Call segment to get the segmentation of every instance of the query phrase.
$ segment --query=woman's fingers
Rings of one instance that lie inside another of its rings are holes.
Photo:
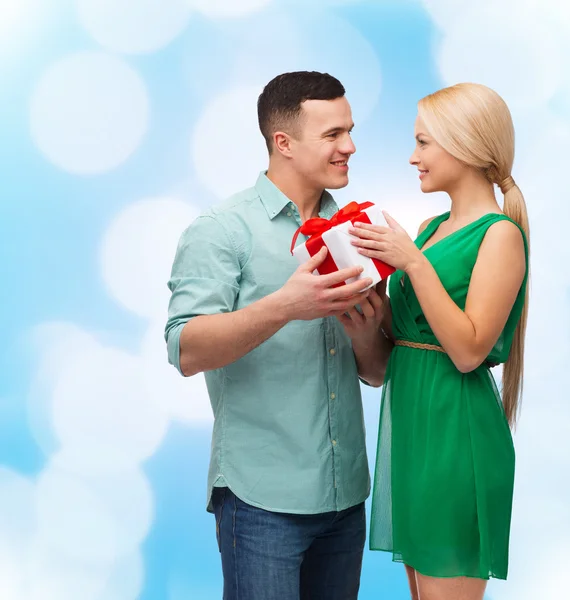
[[[369,224],[368,223],[356,222],[353,229],[361,232],[363,236],[369,235],[378,234],[382,235],[390,232],[391,230],[390,228],[382,226]]]
[[[386,262],[383,251],[369,249],[365,248],[358,248],[358,253],[370,258],[374,258]],[[389,264],[391,263],[386,263]]]
[[[351,244],[358,247],[374,249],[380,249],[385,246],[385,242],[374,240],[360,239],[356,239],[352,241],[351,240]]]
[[[358,227],[354,227],[349,229],[349,234],[362,239],[373,239],[380,240],[385,235],[390,233],[391,231],[389,228],[376,226],[365,224],[358,224]]]
[[[394,230],[394,231],[405,232],[404,228],[392,217],[386,211],[382,211],[386,221],[390,227],[390,228]]]

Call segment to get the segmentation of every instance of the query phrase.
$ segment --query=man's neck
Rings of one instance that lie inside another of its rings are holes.
[[[318,216],[323,189],[314,189],[308,186],[306,181],[296,172],[276,167],[270,164],[267,174],[268,179],[285,195],[296,205],[303,223],[309,219]]]

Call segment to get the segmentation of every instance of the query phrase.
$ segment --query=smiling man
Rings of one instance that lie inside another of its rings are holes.
[[[181,236],[169,284],[172,293],[166,330],[169,360],[186,377],[204,371],[215,418],[208,486],[208,510],[215,513],[217,538],[222,559],[225,600],[356,600],[365,538],[364,503],[370,488],[358,375],[378,386],[389,347],[379,331],[382,304],[376,292],[362,292],[372,281],[365,279],[338,288],[334,285],[362,272],[359,266],[321,277],[311,273],[326,257],[326,248],[300,268],[288,249],[297,228],[310,217],[329,218],[339,209],[326,189],[340,189],[348,184],[348,162],[355,150],[350,134],[354,123],[342,83],[330,75],[314,72],[280,74],[267,85],[258,99],[259,126],[269,149],[269,170],[260,174],[254,187],[237,194],[198,218]],[[336,316],[349,312],[361,318],[352,308],[359,303],[370,316],[350,338]],[[239,139],[227,136],[239,152]]]

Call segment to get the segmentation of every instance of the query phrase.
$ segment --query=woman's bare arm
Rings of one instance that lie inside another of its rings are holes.
[[[409,265],[408,274],[425,316],[437,339],[460,371],[467,372],[474,370],[485,360],[503,330],[524,278],[526,267],[524,244],[521,231],[510,221],[500,221],[489,227],[481,245],[476,263],[472,273],[464,312],[457,306],[444,288],[435,270],[423,254]]]

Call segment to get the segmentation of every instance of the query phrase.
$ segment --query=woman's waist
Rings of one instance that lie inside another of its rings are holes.
[[[426,342],[422,341],[413,340],[402,338],[396,338],[394,341],[395,346],[404,347],[419,350],[424,350],[438,352],[444,354],[448,354],[443,347],[437,343]]]
[[[447,352],[435,338],[424,341],[420,339],[411,339],[403,337],[396,337],[394,340],[394,345],[398,347],[431,352],[446,356],[451,360]],[[501,362],[498,357],[491,353],[480,366],[486,368],[491,368],[498,365]]]

